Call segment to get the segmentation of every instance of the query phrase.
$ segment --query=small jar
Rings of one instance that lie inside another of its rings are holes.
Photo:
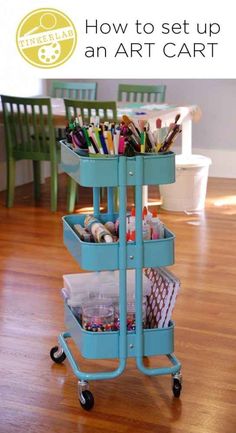
[[[85,330],[95,332],[106,332],[114,330],[114,309],[113,305],[109,303],[104,300],[98,300],[98,299],[93,302],[86,304],[82,306],[82,326]]]
[[[90,291],[87,295],[83,296],[79,301],[80,302],[73,302],[72,306],[71,303],[68,302],[68,306],[69,304],[74,315],[81,325],[82,323],[82,311],[83,305],[87,305],[94,302],[95,299],[97,299],[97,295],[98,296],[96,292]]]
[[[127,302],[127,331],[134,331],[136,328],[135,307],[135,303],[133,299],[128,299]],[[119,307],[119,303],[117,303],[114,308],[115,324],[115,329],[118,330],[120,329],[120,322]],[[146,326],[146,304],[143,300],[142,307],[142,327],[145,328]]]

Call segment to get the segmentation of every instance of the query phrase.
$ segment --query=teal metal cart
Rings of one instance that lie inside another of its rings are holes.
[[[87,410],[91,409],[94,404],[93,394],[89,391],[89,381],[117,378],[124,370],[128,356],[135,358],[137,367],[141,372],[147,375],[163,375],[170,374],[172,378],[172,389],[175,397],[179,397],[181,390],[181,365],[174,353],[174,323],[170,322],[168,328],[142,329],[142,301],[143,267],[152,267],[167,266],[174,263],[174,235],[165,227],[165,239],[142,241],[142,186],[164,184],[175,182],[175,155],[171,152],[161,155],[139,155],[135,157],[116,156],[107,158],[85,157],[80,156],[70,149],[66,142],[61,142],[62,164],[64,171],[82,186],[93,188],[93,197],[94,215],[102,221],[114,220],[119,216],[119,242],[110,244],[98,244],[83,242],[73,229],[74,224],[83,224],[85,215],[71,215],[63,217],[64,235],[64,242],[71,254],[83,269],[97,271],[119,269],[119,291],[120,331],[94,333],[83,329],[65,300],[65,322],[67,331],[59,335],[59,345],[52,348],[50,354],[53,361],[60,364],[67,358],[78,380],[79,398],[82,407]],[[76,363],[66,341],[72,337],[82,356],[88,359],[119,359],[119,367],[112,371],[84,373]],[[135,303],[136,325],[135,331],[127,331],[126,317],[127,313],[127,285],[126,270],[135,268]],[[130,184],[135,187],[136,223],[136,242],[126,242],[127,188]],[[168,366],[159,368],[147,368],[143,362],[143,357],[166,355]],[[100,187],[108,187],[108,213],[100,214]],[[114,211],[113,202],[113,191],[114,187],[118,187],[120,204],[118,216]]]

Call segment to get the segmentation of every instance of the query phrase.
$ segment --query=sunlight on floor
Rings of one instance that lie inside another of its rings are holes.
[[[90,207],[85,207],[78,209],[77,209],[73,212],[78,213],[84,214],[87,213],[93,213],[93,209],[94,210],[92,206]],[[100,207],[100,211],[103,211],[104,209],[104,207]]]
[[[223,196],[219,198],[208,199],[208,204],[210,204],[212,206],[219,208],[219,211],[224,214],[227,215],[236,215],[236,195],[229,195],[227,196]]]
[[[221,198],[214,201],[213,204],[218,207],[225,206],[235,206],[236,204],[236,195],[232,195],[234,196],[226,196]]]

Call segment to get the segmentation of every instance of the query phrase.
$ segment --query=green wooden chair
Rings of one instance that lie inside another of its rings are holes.
[[[41,161],[50,161],[51,173],[51,210],[56,212],[57,208],[58,176],[57,176],[58,164],[60,160],[60,149],[56,142],[52,116],[51,103],[49,98],[28,98],[5,96],[1,96],[4,120],[6,149],[7,169],[7,198],[6,203],[7,207],[12,207],[14,203],[15,173],[16,160],[33,160],[34,192],[35,200],[38,200],[40,196],[40,165]]]
[[[143,85],[123,84],[119,84],[118,89],[118,101],[134,103],[138,102],[145,103],[161,103],[165,102],[166,85]]]
[[[67,118],[69,119],[77,117],[81,115],[84,123],[89,123],[92,116],[99,116],[101,122],[108,121],[117,121],[117,107],[115,101],[91,101],[64,99],[65,109]]]
[[[64,99],[66,115],[68,119],[73,119],[79,115],[81,115],[84,123],[89,123],[91,116],[99,116],[101,122],[108,121],[117,121],[117,107],[115,101],[81,101],[68,99]],[[67,208],[69,212],[73,211],[75,206],[77,186],[75,181],[70,178],[70,189],[71,193],[68,197]],[[102,188],[102,195],[104,195],[104,188]],[[116,196],[118,194],[115,192]],[[114,200],[117,201],[117,199]]]
[[[83,83],[79,82],[69,82],[54,80],[52,84],[50,95],[56,98],[67,98],[83,100],[95,100],[97,96],[97,83],[93,82],[87,82]]]
[[[97,94],[97,83],[93,82],[75,82],[54,80],[52,83],[50,94],[52,97],[63,98],[67,98],[79,100],[96,100]],[[71,199],[68,194],[68,200],[67,207],[68,211],[72,212],[74,208],[76,194],[78,189],[76,183],[70,178],[68,179],[69,185],[69,190],[71,194]],[[57,139],[60,140],[64,138],[64,132],[61,128],[57,128],[56,133]]]

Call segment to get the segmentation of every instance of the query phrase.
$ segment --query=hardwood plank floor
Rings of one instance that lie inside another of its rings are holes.
[[[94,382],[90,384],[95,398],[95,408],[87,413],[81,409],[77,399],[77,381],[68,364],[54,365],[49,358],[49,350],[57,341],[57,336],[64,328],[62,303],[59,290],[62,285],[62,274],[79,272],[78,266],[63,245],[61,216],[65,213],[65,179],[63,174],[60,178],[59,211],[53,215],[50,211],[48,182],[42,188],[42,202],[35,207],[32,196],[32,185],[17,188],[14,209],[6,209],[4,205],[4,193],[0,193],[0,286],[1,290],[0,317],[0,433],[76,433],[122,432],[151,433],[236,433],[236,339],[235,335],[236,317],[236,289],[236,180],[210,178],[209,183],[206,211],[198,214],[172,213],[161,211],[161,218],[176,235],[176,264],[171,268],[181,280],[182,286],[174,313],[176,325],[175,340],[175,352],[183,364],[183,391],[180,400],[172,398],[170,377],[147,378],[137,371],[133,360],[129,360],[125,373],[116,380]],[[97,370],[101,368],[112,369],[117,363],[105,361],[101,363],[83,360],[75,351],[83,369]],[[87,190],[80,188],[80,206],[88,206],[90,197]],[[151,188],[151,198],[155,201],[156,188]],[[156,358],[149,363],[156,365]]]

